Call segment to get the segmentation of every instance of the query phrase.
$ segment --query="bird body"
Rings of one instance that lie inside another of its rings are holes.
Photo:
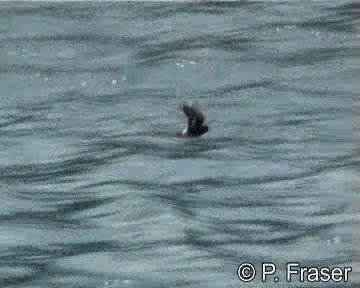
[[[199,137],[209,131],[208,126],[206,123],[206,118],[205,114],[201,111],[199,106],[197,102],[194,102],[191,106],[185,103],[181,104],[180,107],[186,118],[186,128],[180,133],[178,133],[178,136],[191,137]]]

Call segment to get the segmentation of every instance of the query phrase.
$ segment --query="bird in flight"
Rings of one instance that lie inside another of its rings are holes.
[[[181,104],[180,107],[181,110],[184,114],[186,118],[186,125],[185,129],[181,132],[177,133],[177,136],[188,137],[198,137],[208,132],[208,126],[206,123],[206,116],[201,110],[198,103],[197,102],[193,102],[191,106],[186,103]]]

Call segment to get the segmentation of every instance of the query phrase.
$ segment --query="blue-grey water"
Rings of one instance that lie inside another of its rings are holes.
[[[359,6],[347,1],[329,1],[315,2],[202,2],[188,3],[127,2],[123,3],[99,2],[68,3],[0,2],[0,287],[155,287],[344,287],[349,287],[351,282],[306,283],[285,281],[285,262],[299,262],[305,266],[352,266],[352,236],[351,205],[353,197],[352,178],[355,168],[352,151],[352,95],[360,88],[354,80],[359,52],[353,48],[359,39],[353,28],[359,21]],[[210,131],[204,137],[189,139],[176,138],[175,133],[184,129],[184,120],[177,108],[182,101],[197,101],[207,114]],[[259,269],[254,281],[243,284],[236,275],[237,266],[247,261],[259,268],[262,262],[274,262],[280,280],[262,283]]]

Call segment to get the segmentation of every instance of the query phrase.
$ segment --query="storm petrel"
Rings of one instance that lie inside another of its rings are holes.
[[[186,118],[186,127],[181,133],[177,133],[177,136],[190,137],[199,137],[209,131],[208,126],[206,123],[206,118],[205,114],[201,111],[199,106],[197,102],[193,102],[191,106],[186,103],[181,104],[180,107]]]

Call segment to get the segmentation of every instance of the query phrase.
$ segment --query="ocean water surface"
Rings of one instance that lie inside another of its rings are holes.
[[[0,287],[155,287],[334,287],[350,287],[352,282],[302,283],[297,279],[289,283],[285,280],[285,263],[298,261],[304,266],[351,266],[353,259],[352,203],[359,197],[351,183],[359,157],[353,157],[352,132],[353,94],[359,93],[359,85],[355,81],[358,35],[353,31],[359,22],[359,7],[349,1],[292,2],[197,2],[175,3],[153,2],[76,2],[62,3],[40,2],[0,2]],[[184,120],[177,108],[182,101],[198,101],[208,117],[210,132],[201,138],[181,139],[174,136],[184,128]],[[242,262],[251,262],[259,271],[252,282],[242,283],[235,272]],[[261,282],[261,262],[274,262],[280,282]]]

